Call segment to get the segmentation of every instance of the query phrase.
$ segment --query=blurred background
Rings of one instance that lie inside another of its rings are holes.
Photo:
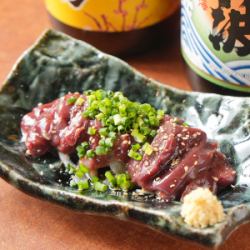
[[[0,56],[1,67],[0,74],[0,82],[2,82],[11,68],[13,64],[23,51],[29,47],[41,34],[45,30],[52,27],[45,5],[43,0],[27,0],[17,1],[14,7],[8,0],[1,0],[0,5],[0,10],[2,14],[0,18],[0,29],[1,27],[0,42],[1,49]],[[161,36],[156,44],[145,49],[143,53],[131,55],[123,57],[126,61],[146,75],[167,84],[184,89],[190,89],[185,74],[183,74],[183,62],[180,54],[179,27],[179,15],[178,10],[168,21],[165,29]],[[140,41],[142,47],[147,41],[145,39]]]
[[[206,249],[177,239],[173,239],[167,236],[133,223],[120,221],[110,218],[103,218],[78,213],[59,206],[35,199],[22,193],[0,179],[0,220],[1,224],[0,231],[0,249],[100,249],[174,249],[191,250]],[[46,29],[51,28],[51,21],[43,0],[20,0],[16,1],[0,0],[0,7],[0,83],[1,85],[17,59]],[[178,1],[172,1],[177,4],[173,5],[173,12],[171,16],[167,21],[164,32],[160,36],[156,34],[150,36],[157,36],[157,43],[139,52],[120,56],[126,61],[144,74],[161,82],[181,89],[190,90],[185,72],[185,67],[180,52],[180,45],[179,12]],[[249,249],[249,225],[241,227],[219,250],[237,249]],[[69,0],[68,4],[81,4],[79,0]],[[146,34],[141,34],[143,38],[139,44],[144,46]],[[49,3],[57,2],[53,0]],[[116,45],[111,43],[111,47]],[[123,45],[127,45],[125,41]],[[54,24],[57,25],[53,19]]]

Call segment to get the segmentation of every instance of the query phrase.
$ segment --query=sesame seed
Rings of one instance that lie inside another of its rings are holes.
[[[188,166],[185,166],[184,169],[185,172],[189,171],[188,170]]]
[[[180,159],[178,158],[176,159],[174,159],[171,164],[171,166],[177,165],[180,161]]]
[[[175,184],[171,184],[170,187],[171,188],[175,187]]]
[[[213,176],[212,179],[217,182],[218,180],[218,178]]]
[[[196,161],[195,160],[194,165],[197,165],[198,163],[198,161]]]

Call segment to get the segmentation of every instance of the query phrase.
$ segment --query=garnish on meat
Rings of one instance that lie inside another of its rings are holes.
[[[217,223],[222,222],[225,217],[225,213],[224,213],[222,204],[214,194],[207,188],[201,188],[199,187],[192,191],[184,197],[184,200],[181,209],[181,215],[186,223],[190,226],[197,228],[204,228],[213,225]]]
[[[77,155],[79,159],[77,163],[68,162],[66,168],[71,174],[71,185],[81,190],[92,188],[103,193],[109,188],[119,188],[128,191],[136,186],[155,193],[161,198],[166,201],[183,198],[186,194],[199,187],[205,187],[215,193],[234,183],[236,174],[223,154],[218,151],[216,142],[208,140],[205,132],[199,129],[188,126],[183,120],[166,115],[162,110],[157,110],[149,104],[142,104],[128,100],[122,93],[100,90],[90,91],[82,93],[70,93],[48,104],[40,104],[23,117],[21,124],[23,139],[27,149],[26,154],[35,157],[40,157],[56,148],[60,155]],[[99,175],[100,170],[107,167],[111,169]]]

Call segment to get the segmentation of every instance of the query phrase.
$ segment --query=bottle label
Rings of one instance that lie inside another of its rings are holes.
[[[128,31],[147,27],[157,23],[163,20],[175,11],[178,6],[178,1],[174,0],[96,0],[46,0],[46,5],[50,14],[58,20],[65,24],[75,28],[86,30],[104,32],[115,32]]]
[[[182,0],[181,25],[181,39],[182,53],[185,60],[196,73],[207,80],[223,87],[246,92],[250,92],[250,0]]]

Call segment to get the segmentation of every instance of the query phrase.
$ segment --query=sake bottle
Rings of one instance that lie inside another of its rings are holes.
[[[250,96],[250,0],[182,0],[181,19],[181,46],[182,54],[186,63],[189,77],[193,89],[200,91],[220,93],[228,95],[243,95]]]
[[[116,55],[125,54],[130,54],[142,51],[158,42],[161,38],[161,31],[168,29],[172,29],[172,27],[167,27],[167,18],[173,14],[179,5],[179,1],[173,0],[45,0],[48,11],[54,27],[77,38],[81,39],[95,46],[103,51]]]

